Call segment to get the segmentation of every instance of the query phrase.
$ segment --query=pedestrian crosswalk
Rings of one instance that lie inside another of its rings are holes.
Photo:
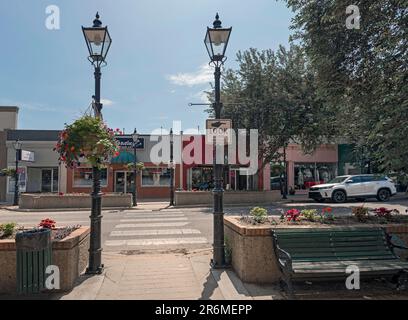
[[[125,250],[146,249],[150,248],[155,249],[162,249],[177,246],[192,246],[209,244],[207,238],[201,235],[201,231],[192,227],[188,217],[182,211],[170,210],[164,210],[160,211],[128,211],[110,233],[105,243],[105,248],[113,250],[118,249]]]

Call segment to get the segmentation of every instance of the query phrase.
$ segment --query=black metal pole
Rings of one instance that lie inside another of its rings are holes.
[[[89,265],[86,271],[87,274],[98,274],[102,273],[104,265],[101,262],[102,245],[101,247],[101,222],[102,218],[101,209],[101,202],[102,198],[101,187],[101,174],[100,169],[96,166],[92,167],[93,185],[93,189],[91,194],[92,200],[92,205],[90,219],[91,224],[89,258]],[[95,117],[97,118],[101,118],[101,112],[102,106],[100,102],[100,94],[101,72],[100,67],[96,65],[94,74],[95,78]]]
[[[287,199],[288,188],[287,173],[286,153],[286,146],[284,146],[284,182],[283,191],[283,195],[282,199]]]
[[[214,184],[213,195],[213,215],[214,213],[213,222],[214,231],[213,246],[213,253],[212,268],[221,268],[225,266],[225,259],[224,228],[224,224],[223,217],[224,219],[223,206],[223,192],[224,194],[223,185],[223,164],[218,164],[216,160],[216,144],[215,142],[213,148],[215,148],[213,163]],[[221,112],[222,104],[220,101],[220,88],[221,68],[217,65],[215,69],[215,101],[214,105],[215,111],[215,119],[221,119]]]
[[[19,202],[19,175],[18,171],[19,159],[19,150],[20,149],[16,148],[15,163],[15,183],[14,200],[13,205],[16,206],[18,206]]]
[[[174,206],[174,180],[173,155],[173,132],[171,128],[170,135],[170,206]]]
[[[137,155],[136,152],[137,152],[136,149],[137,141],[133,141],[134,157],[134,169],[133,176],[134,180],[133,197],[133,206],[137,206],[137,171],[136,164],[137,166],[136,155]]]

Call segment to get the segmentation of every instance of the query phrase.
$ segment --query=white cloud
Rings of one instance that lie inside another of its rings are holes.
[[[191,87],[197,85],[206,84],[212,81],[213,75],[213,71],[211,67],[207,64],[200,66],[199,70],[195,72],[189,73],[180,73],[173,75],[167,75],[167,79],[174,84],[182,86],[186,86]]]
[[[110,106],[114,104],[115,103],[111,100],[107,99],[101,99],[101,103],[105,106]]]
[[[194,96],[194,98],[199,100],[200,102],[205,103],[210,103],[210,101],[208,99],[207,93],[203,91],[201,91],[197,92]]]

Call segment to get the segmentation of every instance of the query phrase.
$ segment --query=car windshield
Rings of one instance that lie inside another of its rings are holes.
[[[346,176],[339,176],[341,177],[337,177],[328,182],[329,183],[341,183],[345,181],[348,177]]]

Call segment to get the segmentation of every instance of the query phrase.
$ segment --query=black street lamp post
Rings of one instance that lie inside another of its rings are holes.
[[[226,59],[225,54],[232,28],[223,28],[217,12],[216,19],[213,24],[213,28],[208,27],[204,41],[211,60],[210,64],[213,64],[215,68],[215,99],[213,106],[215,113],[215,119],[221,119],[221,114],[222,104],[220,100],[220,89],[221,67],[224,63]],[[211,264],[213,268],[223,268],[225,265],[225,258],[224,229],[223,216],[224,218],[223,207],[223,182],[222,178],[223,174],[223,164],[218,164],[216,160],[216,143],[214,143],[214,162],[213,167],[214,179],[213,200],[214,198],[213,211],[214,216],[213,219],[214,234],[213,247],[213,257]]]
[[[173,152],[174,140],[173,131],[171,128],[170,133],[170,161],[169,165],[170,169],[170,206],[174,206],[174,159]]]
[[[13,204],[14,206],[18,206],[19,202],[19,192],[20,194],[19,187],[19,163],[21,152],[21,142],[18,140],[16,140],[13,144],[15,151],[15,176],[14,174],[15,182],[14,199]]]
[[[106,57],[112,41],[107,27],[102,27],[102,23],[99,19],[99,14],[97,13],[92,27],[82,27],[83,32],[89,53],[88,59],[94,67],[95,86],[94,105],[94,113],[96,118],[102,118],[102,106],[100,99],[101,66],[106,64]],[[101,254],[102,250],[101,241],[101,222],[102,218],[101,211],[101,202],[102,198],[101,187],[101,174],[100,170],[96,165],[92,169],[93,184],[91,196],[92,196],[92,205],[90,218],[91,226],[90,240],[89,259],[89,265],[86,271],[87,274],[100,274],[103,270],[103,265],[101,262]]]
[[[134,164],[133,173],[133,178],[134,182],[133,193],[132,198],[133,196],[133,206],[137,206],[137,158],[136,160],[137,152],[137,143],[139,136],[136,129],[134,129],[134,133],[132,135],[133,145],[134,157],[134,161],[133,166]]]
[[[284,155],[283,163],[284,161],[284,169],[283,176],[284,178],[283,193],[282,199],[287,199],[288,189],[287,169],[286,154],[286,146],[284,146],[283,157]]]

